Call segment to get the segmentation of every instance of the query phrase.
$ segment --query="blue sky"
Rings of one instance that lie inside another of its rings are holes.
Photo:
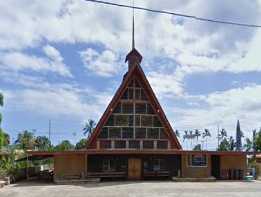
[[[52,141],[55,145],[65,138],[75,142],[84,137],[82,128],[85,121],[91,118],[97,121],[119,85],[128,66],[124,63],[125,56],[130,49],[131,41],[131,11],[121,8],[98,5],[80,0],[48,0],[44,1],[22,0],[12,0],[7,2],[0,2],[1,11],[0,16],[0,91],[5,95],[5,105],[3,109],[3,127],[11,136],[12,140],[16,139],[17,133],[25,129],[34,130],[36,135],[48,135],[48,121],[52,120]],[[182,130],[209,128],[213,136],[207,148],[212,149],[216,146],[216,137],[217,127],[226,128],[229,134],[234,136],[237,118],[241,121],[242,129],[246,136],[250,136],[252,129],[261,128],[261,62],[260,55],[261,29],[235,27],[231,26],[199,22],[182,18],[136,11],[135,15],[136,21],[135,27],[136,47],[143,56],[142,66],[174,129]],[[261,1],[249,1],[241,0],[235,1],[215,0],[207,2],[203,0],[165,0],[161,1],[151,0],[138,0],[135,5],[172,11],[216,19],[229,20],[256,24],[261,21]],[[181,138],[184,148],[189,147]],[[122,0],[116,2],[125,3],[131,2]]]

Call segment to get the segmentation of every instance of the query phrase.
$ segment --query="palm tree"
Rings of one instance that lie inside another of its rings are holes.
[[[194,135],[192,130],[190,130],[189,133],[189,139],[191,139],[191,150],[192,148],[193,140],[195,137],[195,135]]]
[[[189,135],[187,130],[185,130],[184,133],[183,138],[183,142],[188,139],[189,139]],[[188,146],[187,145],[187,147],[188,147]]]
[[[50,149],[51,147],[51,143],[49,139],[45,136],[38,136],[37,138],[36,136],[35,142],[35,146],[38,150],[45,151]]]
[[[20,148],[27,150],[25,149],[33,149],[35,144],[35,138],[33,132],[31,132],[27,130],[25,130],[18,134],[17,141],[16,139],[15,144],[17,144],[21,147]]]
[[[204,129],[204,131],[202,135],[203,139],[206,139],[205,144],[206,142],[206,150],[207,148],[207,138],[212,136],[211,135],[211,134],[209,130],[208,129]]]
[[[91,119],[89,119],[85,124],[84,129],[83,127],[84,135],[87,135],[89,137],[92,133],[92,132],[96,125],[95,121]]]
[[[195,133],[194,135],[196,138],[198,142],[198,137],[201,136],[201,132],[197,129],[195,129]]]

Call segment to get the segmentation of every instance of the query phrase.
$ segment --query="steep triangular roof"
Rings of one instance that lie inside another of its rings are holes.
[[[170,147],[173,149],[182,149],[182,148],[170,124],[167,119],[165,114],[156,97],[143,71],[140,65],[138,63],[137,65],[130,67],[128,72],[124,75],[123,80],[121,84],[102,116],[97,125],[94,131],[90,137],[87,144],[87,148],[96,148],[96,140],[103,127],[110,116],[113,112],[127,88],[127,86],[132,78],[135,76],[139,79],[139,83],[141,83],[148,97],[148,101],[149,101],[155,113],[159,118],[160,121],[164,127],[165,128],[167,137],[170,142]]]

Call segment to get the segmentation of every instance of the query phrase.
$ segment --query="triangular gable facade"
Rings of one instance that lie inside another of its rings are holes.
[[[87,149],[101,149],[99,150],[108,149],[136,149],[140,150],[153,149],[182,149],[182,148],[155,95],[140,65],[138,63],[137,65],[130,67],[128,72],[126,73],[120,86],[98,123],[94,131],[90,137],[87,144]]]

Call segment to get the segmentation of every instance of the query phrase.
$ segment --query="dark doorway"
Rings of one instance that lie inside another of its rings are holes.
[[[212,155],[211,158],[211,175],[217,179],[220,179],[220,156],[218,155]]]

